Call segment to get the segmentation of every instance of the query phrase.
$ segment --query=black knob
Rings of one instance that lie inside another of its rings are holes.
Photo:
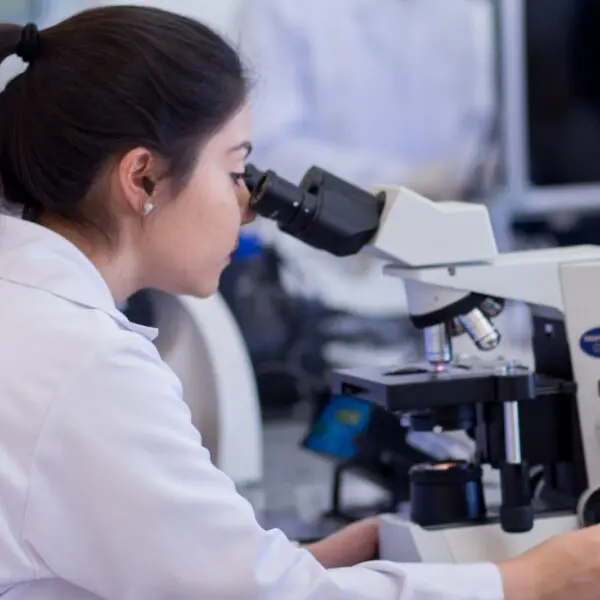
[[[516,506],[501,506],[500,511],[500,520],[502,529],[508,533],[518,533],[527,532],[532,529],[534,521],[534,509],[532,505]]]
[[[600,523],[600,487],[599,489],[591,490],[581,498],[578,508],[578,514],[580,525],[583,527],[591,526]]]
[[[502,504],[500,510],[500,523],[503,530],[508,533],[517,533],[528,532],[533,528],[534,518],[534,510],[531,503],[532,497],[530,485],[530,476],[529,469],[526,463],[509,463],[502,466],[500,470],[502,495]]]
[[[475,522],[483,520],[486,515],[486,511],[482,483],[482,474],[480,466],[459,460],[439,463],[426,463],[413,466],[410,471],[411,495],[411,518],[413,522],[423,526],[431,526],[465,522]]]

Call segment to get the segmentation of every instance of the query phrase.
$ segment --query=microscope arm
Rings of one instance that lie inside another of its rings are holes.
[[[486,206],[460,202],[434,202],[402,187],[375,188],[374,193],[384,192],[386,200],[377,231],[365,251],[376,254],[388,262],[384,270],[387,274],[402,278],[406,284],[410,311],[413,316],[428,313],[454,302],[466,294],[476,293],[482,296],[514,300],[564,311],[561,287],[561,267],[567,263],[600,260],[600,247],[590,245],[498,254],[489,216]]]
[[[452,292],[471,292],[486,296],[518,301],[532,305],[548,307],[564,313],[564,299],[561,282],[563,269],[567,264],[596,261],[600,261],[600,246],[575,246],[571,247],[527,251],[502,254],[490,262],[467,265],[454,265],[417,269],[413,269],[391,262],[385,266],[384,271],[391,276],[399,277],[404,280],[414,312],[418,315],[420,310],[432,308],[434,289],[438,292],[438,304],[446,300],[452,300]]]

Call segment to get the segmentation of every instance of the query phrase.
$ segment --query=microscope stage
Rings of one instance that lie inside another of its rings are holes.
[[[366,367],[338,371],[333,374],[333,385],[334,393],[357,396],[380,405],[387,410],[398,412],[406,412],[425,407],[430,409],[456,406],[460,404],[498,403],[532,399],[536,398],[535,374],[526,367],[510,365],[504,361],[462,361],[445,365],[443,369],[426,363],[416,363],[400,368],[390,368]]]

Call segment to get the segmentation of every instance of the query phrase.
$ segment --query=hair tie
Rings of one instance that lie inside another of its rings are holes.
[[[40,35],[37,25],[33,23],[28,23],[23,28],[21,34],[21,38],[16,47],[15,54],[21,58],[24,62],[29,63],[33,62],[38,52]]]

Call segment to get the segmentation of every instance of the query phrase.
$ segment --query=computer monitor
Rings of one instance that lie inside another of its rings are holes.
[[[519,213],[540,214],[594,209],[600,211],[600,0],[499,0],[497,4],[500,60],[501,125],[505,184],[513,209]]]

